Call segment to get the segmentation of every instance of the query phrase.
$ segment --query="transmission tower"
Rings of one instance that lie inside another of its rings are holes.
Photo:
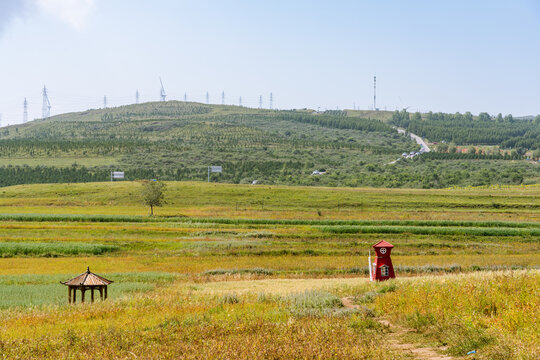
[[[187,100],[187,93],[184,93],[183,100],[185,103]]]
[[[23,123],[26,123],[28,120],[28,105],[26,97],[24,100],[23,107]]]
[[[239,106],[242,107],[242,98],[240,95],[239,100]]]
[[[223,106],[224,104],[225,106],[225,92],[223,91],[221,96],[222,100],[221,102]]]
[[[272,109],[273,107],[273,93],[270,93],[269,102],[269,108]]]
[[[376,106],[376,76],[374,76],[374,89],[373,106],[373,107],[376,112],[378,110]]]
[[[166,101],[166,97],[167,97],[163,84],[161,77],[160,78],[161,89],[160,92],[160,101]]]
[[[261,94],[259,97],[259,109],[263,108],[262,107],[263,98]]]
[[[107,96],[105,95],[103,99],[103,108],[107,108]]]
[[[51,105],[49,100],[46,86],[44,86],[43,91],[43,95],[42,114],[42,118],[45,119],[50,117],[50,113]]]
[[[135,96],[135,100],[136,104],[139,104],[139,97],[140,97],[138,89],[137,88]]]
[[[206,104],[209,104],[209,92],[206,92]]]

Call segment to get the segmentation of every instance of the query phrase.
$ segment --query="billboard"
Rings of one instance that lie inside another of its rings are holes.
[[[114,179],[124,179],[124,172],[115,171],[111,173],[111,178]]]

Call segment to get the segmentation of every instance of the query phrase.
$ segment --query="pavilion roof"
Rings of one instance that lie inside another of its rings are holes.
[[[391,244],[383,240],[373,245],[373,248],[381,248],[383,247],[387,248],[391,248],[395,247]]]
[[[79,275],[72,279],[61,283],[68,286],[104,286],[108,285],[114,281],[112,281],[104,278],[91,272],[88,267],[86,272]]]

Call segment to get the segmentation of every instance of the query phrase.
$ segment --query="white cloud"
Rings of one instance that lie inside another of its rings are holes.
[[[35,0],[39,9],[51,15],[56,17],[79,30],[83,28],[94,9],[96,0]]]

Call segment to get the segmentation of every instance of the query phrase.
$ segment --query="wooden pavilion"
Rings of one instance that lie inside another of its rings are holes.
[[[69,304],[75,303],[77,290],[81,290],[81,302],[84,303],[85,301],[85,292],[90,289],[91,295],[91,302],[94,303],[94,290],[98,290],[100,295],[101,300],[107,299],[107,286],[113,282],[91,272],[88,267],[86,272],[81,274],[74,278],[65,282],[60,282],[68,287],[68,298]]]

